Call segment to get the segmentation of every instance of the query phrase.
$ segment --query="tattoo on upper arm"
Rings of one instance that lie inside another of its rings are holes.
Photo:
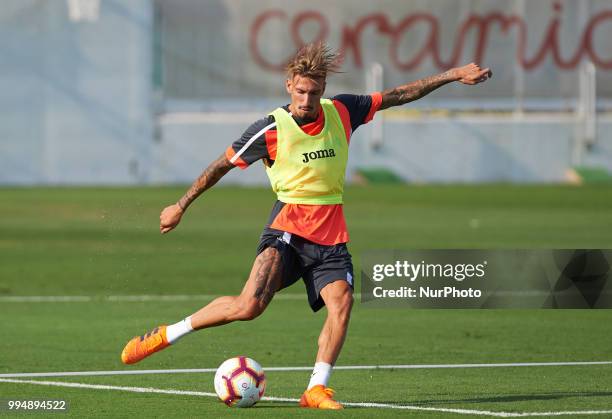
[[[268,248],[258,256],[255,262],[255,280],[256,288],[254,296],[262,305],[267,306],[280,286],[281,278],[281,257],[278,251],[273,248]]]
[[[202,193],[218,182],[225,174],[235,166],[227,159],[226,155],[222,155],[211,163],[198,178],[182,198],[178,201],[178,205],[184,210]]]
[[[391,89],[386,90],[382,92],[382,102],[380,108],[380,110],[386,109],[390,107],[404,104],[421,98],[436,89],[454,80],[450,70],[441,74],[429,77],[404,85]]]

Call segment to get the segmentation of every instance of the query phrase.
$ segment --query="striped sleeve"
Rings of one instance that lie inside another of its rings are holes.
[[[270,159],[270,155],[268,149],[268,145],[266,141],[266,132],[275,129],[275,122],[273,116],[268,116],[257,121],[247,128],[240,138],[233,142],[226,150],[225,154],[229,161],[236,166],[245,169],[253,163],[261,159]]]
[[[350,118],[351,130],[353,132],[360,126],[372,120],[375,114],[380,108],[382,101],[381,93],[377,92],[370,95],[363,95],[341,94],[333,97],[332,99],[341,102],[347,110]]]

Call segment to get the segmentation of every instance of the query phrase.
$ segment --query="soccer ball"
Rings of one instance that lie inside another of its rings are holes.
[[[240,356],[226,360],[222,363],[217,370],[214,379],[214,385],[216,393],[225,404],[230,407],[250,407],[257,403],[264,394],[266,382],[264,372],[261,366],[251,358]]]

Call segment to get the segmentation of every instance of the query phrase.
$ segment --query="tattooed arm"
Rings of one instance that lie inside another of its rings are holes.
[[[454,81],[458,81],[465,84],[474,85],[485,81],[493,75],[489,68],[482,69],[477,65],[472,63],[462,67],[451,69],[441,74],[429,77],[382,92],[382,103],[379,110],[386,109],[393,106],[398,106],[421,98],[433,91],[446,84]]]
[[[164,208],[160,216],[160,230],[162,234],[169,232],[179,224],[182,216],[187,208],[198,196],[218,182],[225,174],[235,166],[223,154],[220,157],[210,164],[192,185],[186,193],[177,203]]]

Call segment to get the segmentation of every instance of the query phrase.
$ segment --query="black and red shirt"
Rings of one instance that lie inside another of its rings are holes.
[[[335,205],[321,205],[285,204],[274,218],[269,227],[289,232],[298,235],[318,244],[329,245],[348,242],[349,238],[341,204]],[[226,157],[242,170],[262,158],[268,165],[272,165],[276,158],[277,132],[273,115],[268,115],[252,124],[226,151]],[[380,108],[382,97],[380,93],[375,93],[371,95],[358,95],[342,94],[330,98],[340,116],[349,144],[352,133],[360,126],[372,120],[376,111]],[[319,112],[318,118],[313,122],[306,122],[295,116],[292,117],[305,133],[309,135],[316,135],[324,128],[324,112]],[[283,108],[288,111],[288,104]]]

